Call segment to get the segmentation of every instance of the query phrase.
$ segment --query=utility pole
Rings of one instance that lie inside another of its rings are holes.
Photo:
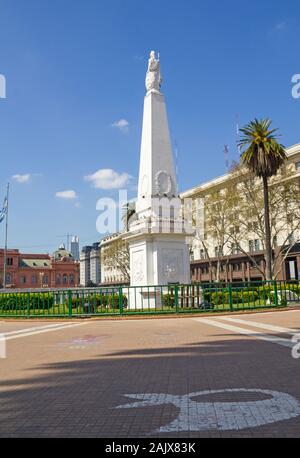
[[[240,117],[238,113],[236,116],[236,138],[237,146],[238,158],[240,158],[241,151],[241,147],[238,145],[240,137]]]
[[[228,145],[224,145],[224,152],[225,162],[226,172],[229,172],[229,149]]]
[[[4,268],[3,270],[4,274],[3,283],[3,287],[6,288],[6,283],[7,263],[7,255],[8,235],[8,216],[9,192],[9,183],[7,184],[6,203],[6,216],[5,237],[4,259]]]

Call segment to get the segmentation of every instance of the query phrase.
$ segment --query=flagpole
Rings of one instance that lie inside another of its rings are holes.
[[[6,219],[5,238],[4,258],[4,270],[3,287],[6,288],[6,278],[7,260],[7,253],[8,235],[8,213],[9,195],[9,182],[7,185],[7,192],[6,196],[7,200]]]

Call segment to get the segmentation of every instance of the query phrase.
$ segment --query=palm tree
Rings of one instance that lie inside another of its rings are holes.
[[[264,211],[265,233],[265,244],[266,280],[272,280],[272,255],[271,236],[270,221],[269,198],[268,182],[269,178],[275,175],[287,158],[284,146],[278,143],[275,133],[278,129],[271,129],[272,120],[268,119],[264,119],[260,120],[256,119],[247,124],[244,128],[239,129],[243,136],[237,144],[244,149],[241,154],[241,162],[257,177],[262,178],[264,195]]]
[[[129,201],[122,207],[123,211],[122,220],[124,224],[126,231],[130,230],[129,229],[129,221],[132,216],[136,213],[136,208],[135,201]]]

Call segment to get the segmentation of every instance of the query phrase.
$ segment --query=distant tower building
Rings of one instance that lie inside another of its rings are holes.
[[[79,261],[80,257],[79,248],[79,237],[75,236],[73,236],[71,242],[71,252],[73,256],[74,260]]]
[[[92,248],[90,252],[90,281],[94,284],[98,285],[99,284],[101,280],[100,265],[100,248],[99,243],[94,243],[91,248]]]
[[[86,246],[82,248],[80,255],[80,282],[81,286],[85,286],[98,285],[100,282],[100,250],[99,243],[97,242],[90,246]]]

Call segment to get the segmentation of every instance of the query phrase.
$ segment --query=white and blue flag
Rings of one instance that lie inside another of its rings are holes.
[[[8,207],[8,202],[7,195],[4,199],[3,206],[2,210],[0,210],[0,223],[4,220],[7,213]]]

